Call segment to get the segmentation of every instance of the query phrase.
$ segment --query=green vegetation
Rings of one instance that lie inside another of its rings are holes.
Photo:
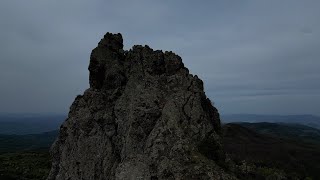
[[[51,162],[49,152],[49,148],[54,141],[58,134],[58,130],[40,134],[20,135],[0,135],[0,180],[39,180],[46,179],[50,170],[51,166]]]
[[[237,124],[228,124],[223,127],[223,138],[225,150],[230,158],[235,164],[236,170],[239,177],[246,177],[245,179],[251,179],[247,177],[255,177],[254,179],[260,179],[257,177],[265,177],[263,178],[279,175],[285,175],[286,179],[305,179],[307,178],[320,179],[320,144],[297,140],[297,139],[284,138],[280,136],[269,136],[261,134]],[[239,167],[245,166],[242,163],[254,170],[249,172],[243,171],[245,172],[239,171]]]
[[[39,180],[46,179],[51,167],[50,157],[48,151],[44,151],[40,150],[38,151],[23,152],[13,153],[5,153],[0,155],[0,179],[7,180]]]

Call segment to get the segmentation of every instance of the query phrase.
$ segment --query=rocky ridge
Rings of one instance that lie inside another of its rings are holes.
[[[53,160],[52,167],[48,180],[58,180],[141,179],[235,179],[222,168],[225,158],[220,139],[221,130],[219,114],[216,108],[212,106],[211,101],[206,97],[203,87],[203,82],[196,76],[191,75],[179,56],[171,52],[155,51],[147,46],[134,45],[129,51],[124,51],[122,35],[107,33],[91,53],[89,69],[90,73],[90,88],[85,91],[83,95],[78,95],[70,108],[68,117],[61,127],[59,136],[51,148],[51,152]]]

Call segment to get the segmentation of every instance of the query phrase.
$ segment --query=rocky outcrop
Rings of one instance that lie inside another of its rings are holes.
[[[90,88],[85,91],[83,95],[78,95],[72,105],[67,119],[60,128],[60,135],[52,147],[51,152],[53,159],[52,168],[48,180],[64,180],[147,179],[233,179],[221,167],[224,161],[224,154],[221,148],[220,133],[221,129],[218,110],[212,106],[210,101],[206,96],[203,89],[203,82],[196,76],[191,75],[179,56],[171,52],[155,51],[149,47],[137,45],[128,51],[123,51],[123,40],[121,34],[115,34],[107,33],[92,52],[89,65],[90,77]]]

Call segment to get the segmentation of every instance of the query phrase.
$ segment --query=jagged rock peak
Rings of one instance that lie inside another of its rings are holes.
[[[224,164],[225,156],[221,146],[220,135],[221,131],[219,113],[206,96],[203,90],[203,82],[196,76],[189,74],[189,70],[185,67],[180,57],[172,52],[155,51],[149,47],[136,45],[128,51],[123,51],[123,40],[121,34],[115,34],[107,33],[92,52],[90,58],[89,70],[90,74],[89,81],[91,86],[81,95],[77,96],[70,108],[68,117],[61,127],[59,136],[51,148],[51,152],[53,160],[49,180],[65,180],[92,179],[96,180],[148,179],[235,179],[220,166]]]
[[[122,83],[124,83],[127,77],[132,74],[137,74],[145,76],[145,74],[154,75],[160,75],[162,74],[171,75],[180,70],[181,69],[188,71],[184,66],[180,57],[172,52],[163,52],[159,50],[155,51],[148,46],[135,45],[131,50],[127,51],[123,51],[123,40],[121,34],[115,34],[107,33],[104,37],[99,43],[98,47],[93,50],[91,55],[89,68],[90,74],[90,87],[98,89],[105,87],[106,88],[112,88],[112,85],[118,86]],[[120,77],[114,77],[115,75]]]
[[[120,33],[116,34],[113,34],[108,32],[108,33],[105,34],[103,39],[100,39],[102,40],[98,43],[98,47],[99,46],[112,49],[115,50],[123,49],[123,39],[121,34]]]

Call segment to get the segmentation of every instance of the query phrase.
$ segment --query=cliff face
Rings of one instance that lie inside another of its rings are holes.
[[[219,115],[217,109],[213,107],[210,101],[206,96],[203,89],[203,82],[196,76],[191,75],[179,56],[171,52],[154,51],[147,46],[135,46],[129,51],[123,51],[123,40],[121,34],[115,34],[107,33],[92,52],[89,65],[90,77],[90,88],[85,91],[83,95],[77,97],[72,105],[67,119],[60,128],[60,135],[52,147],[51,152],[53,159],[52,168],[48,179],[67,180],[126,179],[232,179],[218,164],[224,161],[224,154],[221,149],[220,134],[221,129]]]

